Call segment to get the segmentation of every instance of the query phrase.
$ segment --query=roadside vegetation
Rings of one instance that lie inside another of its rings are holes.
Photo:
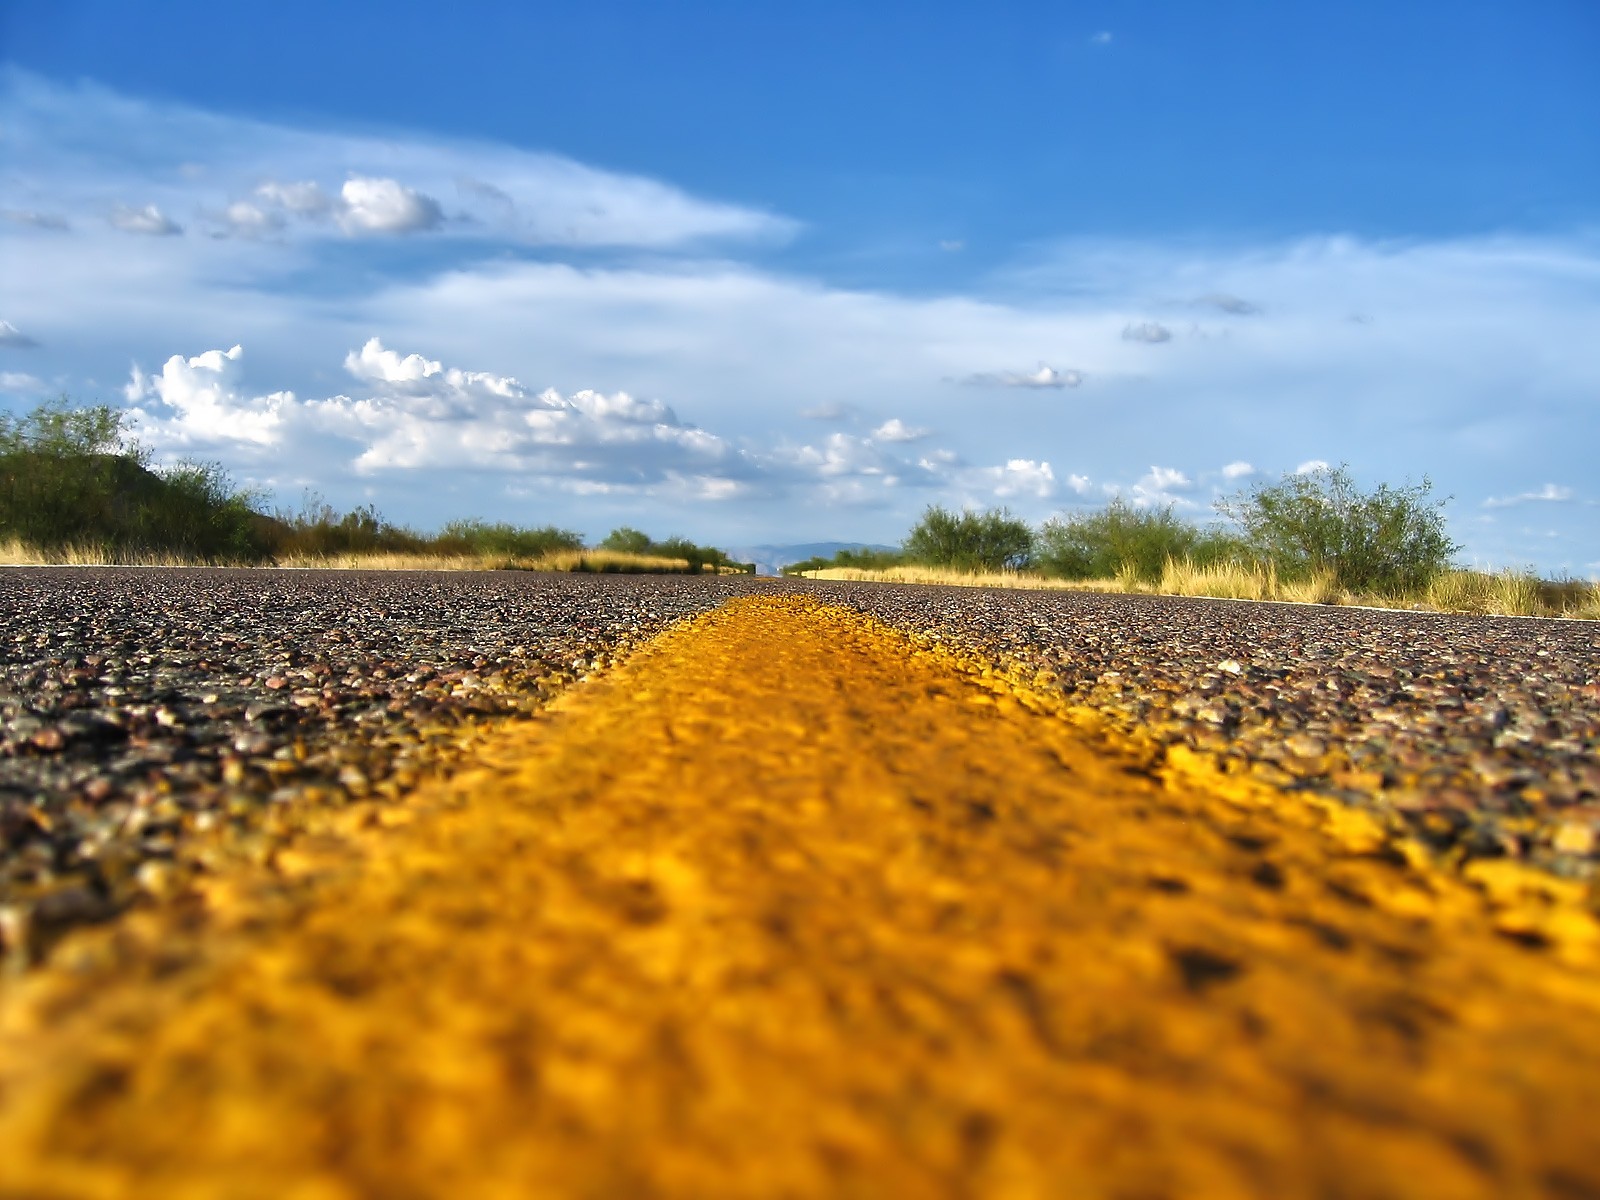
[[[1600,583],[1541,579],[1531,572],[1463,570],[1452,561],[1459,548],[1447,534],[1443,500],[1433,498],[1431,482],[1361,490],[1346,466],[1298,473],[1223,498],[1216,504],[1219,520],[1202,526],[1177,514],[1172,507],[1140,508],[1116,498],[1099,510],[1063,514],[1035,529],[1003,509],[962,513],[931,506],[906,538],[899,553],[860,562],[853,553],[791,565],[785,572],[819,578],[988,586],[1056,588],[1421,609],[1459,613],[1600,618]]]
[[[0,413],[0,564],[262,565],[380,569],[513,569],[562,572],[729,573],[754,571],[754,564],[732,562],[722,551],[675,536],[659,542],[632,528],[615,529],[598,547],[587,547],[581,534],[553,526],[530,527],[476,520],[456,520],[431,535],[389,522],[370,504],[343,513],[311,493],[297,510],[264,511],[264,497],[237,487],[217,464],[190,462],[158,466],[130,434],[122,412],[109,406],[77,406],[64,399],[44,403],[22,417]]]

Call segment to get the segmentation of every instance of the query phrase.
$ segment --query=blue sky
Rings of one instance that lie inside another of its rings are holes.
[[[896,541],[927,503],[1005,505],[1033,519],[1122,496],[1206,516],[1213,496],[1319,461],[1346,461],[1365,482],[1432,475],[1469,561],[1600,574],[1600,7],[1586,0],[1503,3],[692,4],[412,5],[0,3],[0,393],[14,408],[56,392],[124,404],[159,455],[210,458],[290,505],[308,488],[425,527],[462,514],[567,524],[597,536],[621,521],[735,543],[843,538]]]

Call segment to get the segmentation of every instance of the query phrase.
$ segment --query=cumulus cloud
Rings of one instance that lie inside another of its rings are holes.
[[[669,485],[705,499],[734,495],[752,472],[748,460],[717,436],[680,422],[670,407],[659,401],[585,390],[565,396],[551,388],[536,392],[509,376],[450,367],[418,354],[399,354],[373,338],[346,356],[345,369],[362,387],[357,394],[302,400],[287,390],[254,397],[238,385],[243,347],[169,358],[159,375],[149,376],[136,366],[126,390],[139,433],[159,449],[232,444],[272,451],[276,457],[325,454],[332,444],[356,473],[444,469],[522,473],[591,492]]]
[[[154,204],[148,204],[138,209],[122,205],[117,206],[112,212],[108,219],[112,226],[124,232],[152,236],[173,236],[183,233],[182,227],[165,214]]]
[[[1567,502],[1574,499],[1575,493],[1571,487],[1550,483],[1546,483],[1543,487],[1535,491],[1500,497],[1489,497],[1483,503],[1483,507],[1490,508],[1511,507],[1527,503],[1546,502]]]
[[[70,229],[70,223],[64,218],[58,215],[35,210],[19,209],[0,209],[0,216],[16,224],[51,231],[64,231]]]
[[[1112,32],[1108,30],[1102,30],[1096,32],[1090,36],[1089,40],[1090,44],[1099,47],[1109,46],[1114,41],[1114,36]]]
[[[1163,492],[1178,490],[1186,490],[1193,487],[1193,482],[1183,471],[1173,468],[1152,465],[1149,471],[1136,485]]]
[[[1328,461],[1320,459],[1311,459],[1302,462],[1294,469],[1293,474],[1300,475],[1312,474],[1331,469],[1331,465]]]
[[[294,394],[287,391],[251,399],[239,390],[239,366],[244,349],[237,344],[228,351],[211,350],[193,357],[171,356],[156,376],[147,376],[136,364],[123,394],[132,405],[136,425],[153,440],[169,447],[236,445],[272,446],[282,439],[286,406],[294,405]]]
[[[1092,481],[1089,476],[1081,474],[1069,474],[1066,485],[1075,493],[1079,495],[1087,495],[1092,489]]]
[[[403,234],[433,229],[443,221],[443,211],[436,200],[393,179],[355,176],[345,182],[341,190],[337,221],[346,232],[373,234]]]
[[[1018,458],[1009,460],[1003,466],[977,469],[975,476],[987,483],[995,496],[1000,498],[1017,497],[1048,499],[1056,493],[1056,480],[1049,462]]]
[[[984,386],[1000,386],[1036,389],[1058,389],[1079,387],[1083,379],[1082,373],[1076,370],[1058,370],[1042,363],[1034,372],[1005,371],[973,374],[965,377],[962,382],[969,385]]]
[[[918,441],[930,436],[931,430],[909,426],[899,418],[891,418],[873,431],[872,437],[875,441],[900,443]]]
[[[38,346],[38,342],[18,329],[8,321],[0,320],[0,347],[15,349],[33,348]]]
[[[1257,315],[1261,311],[1258,305],[1232,294],[1215,292],[1198,297],[1194,302],[1196,305],[1210,307],[1231,315]]]
[[[1231,481],[1246,477],[1255,473],[1255,469],[1251,463],[1243,460],[1236,460],[1227,464],[1221,469],[1221,473],[1224,478]]]
[[[257,237],[281,232],[286,224],[284,218],[280,213],[248,201],[234,201],[224,210],[223,219],[230,233],[244,237]]]
[[[259,185],[255,190],[255,196],[263,203],[279,210],[301,216],[320,216],[328,213],[334,204],[316,181],[305,180],[288,182],[268,181]]]
[[[1194,482],[1185,472],[1175,468],[1152,465],[1147,473],[1136,481],[1128,491],[1129,502],[1138,507],[1175,506],[1185,508],[1196,507],[1194,502],[1181,494],[1193,490]],[[1121,491],[1115,487],[1111,491]]]
[[[1159,344],[1171,340],[1172,334],[1168,328],[1158,323],[1146,321],[1126,326],[1122,332],[1122,339],[1129,341],[1151,344]]]

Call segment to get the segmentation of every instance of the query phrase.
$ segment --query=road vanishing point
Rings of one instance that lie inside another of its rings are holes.
[[[1500,862],[1449,870],[1357,809],[1220,771],[1201,753],[1156,748],[995,669],[810,595],[744,595],[670,630],[534,716],[499,724],[469,767],[390,804],[358,802],[308,813],[301,833],[266,862],[219,869],[184,896],[72,935],[45,964],[0,988],[0,1196],[198,1198],[521,1197],[1490,1198],[1600,1196],[1600,933],[1579,884]]]

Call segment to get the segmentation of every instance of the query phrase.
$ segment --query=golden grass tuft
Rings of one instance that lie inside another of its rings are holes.
[[[537,558],[520,558],[504,555],[434,555],[385,552],[287,556],[272,565],[286,568],[385,571],[466,571],[515,570],[560,573],[687,573],[688,560],[607,550],[557,551]],[[114,554],[101,547],[70,547],[46,552],[14,538],[0,542],[0,565],[137,566],[180,567],[206,564],[171,554]]]
[[[1122,591],[1115,580],[1071,580],[1049,579],[1028,572],[971,572],[924,566],[896,566],[880,570],[853,568],[825,568],[803,572],[803,577],[810,579],[859,582],[883,582],[1000,588],[1096,591]]]
[[[1600,620],[1600,581],[1594,581],[1581,591],[1576,598],[1568,602],[1561,614],[1565,617],[1575,619]]]
[[[822,580],[882,582],[964,586],[1154,594],[1330,605],[1424,609],[1467,614],[1523,616],[1558,616],[1576,619],[1600,619],[1600,582],[1567,586],[1560,601],[1543,594],[1550,589],[1531,574],[1512,571],[1495,573],[1455,571],[1439,578],[1424,594],[1400,596],[1356,595],[1341,589],[1331,572],[1320,572],[1304,579],[1282,579],[1272,564],[1231,562],[1203,565],[1169,559],[1158,582],[1143,581],[1130,569],[1109,580],[1057,580],[1026,572],[982,573],[906,565],[882,570],[831,568],[805,572],[803,577]]]
[[[196,565],[193,561],[172,554],[148,552],[116,554],[101,546],[70,546],[53,550],[43,550],[13,538],[0,543],[0,565],[113,566],[118,565],[173,567]]]
[[[686,573],[689,568],[689,560],[603,549],[572,551],[556,551],[534,560],[522,560],[511,569],[517,569],[571,573]]]
[[[688,560],[600,549],[594,550],[555,551],[536,558],[495,555],[444,556],[420,554],[358,553],[323,556],[295,555],[279,560],[279,566],[303,568],[376,570],[429,570],[462,571],[511,570],[560,573],[685,573],[689,566]]]
[[[440,570],[451,571],[475,571],[501,569],[507,560],[475,555],[446,556],[384,552],[319,555],[295,554],[280,558],[275,565],[285,568],[386,571]]]
[[[1494,573],[1466,570],[1449,571],[1437,578],[1428,588],[1426,597],[1428,604],[1447,612],[1487,615],[1543,615],[1548,610],[1541,600],[1539,579],[1530,573],[1508,569]]]
[[[1160,594],[1258,601],[1273,601],[1315,604],[1338,604],[1347,600],[1331,572],[1318,572],[1304,579],[1282,579],[1273,564],[1232,561],[1201,565],[1185,560],[1167,559],[1160,582],[1146,589]]]

